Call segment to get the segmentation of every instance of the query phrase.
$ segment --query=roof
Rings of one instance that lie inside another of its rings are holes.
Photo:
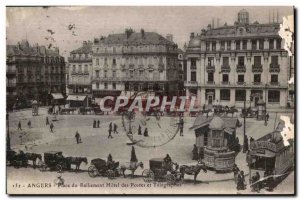
[[[84,101],[85,100],[87,96],[85,95],[69,95],[66,100],[73,101]]]
[[[212,129],[224,129],[225,127],[224,121],[219,117],[214,117],[209,124],[209,128]]]
[[[159,34],[154,32],[143,32],[145,33],[137,32],[132,32],[128,38],[126,33],[111,34],[106,37],[100,39],[100,43],[105,44],[111,44],[130,45],[162,45],[160,44],[169,45],[175,45],[175,43],[171,41],[168,40]]]
[[[215,118],[221,118],[219,119],[215,119],[213,123],[214,123],[213,126],[222,125],[222,123],[220,120],[220,119],[224,122],[223,127],[224,128],[229,132],[232,132],[232,129],[236,129],[236,128],[239,124],[239,120],[236,118],[224,117],[224,118],[208,116],[208,117],[201,115],[199,115],[195,120],[193,126],[189,128],[192,129],[197,129],[205,126],[210,125],[211,121]]]
[[[64,99],[63,95],[60,93],[51,93],[52,97],[55,99]]]
[[[89,42],[85,44],[83,44],[83,46],[70,52],[72,54],[88,54],[92,52],[92,44],[93,43]]]

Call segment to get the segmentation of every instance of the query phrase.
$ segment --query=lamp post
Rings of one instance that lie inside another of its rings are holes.
[[[264,116],[265,120],[264,125],[267,126],[267,116],[266,118],[267,114],[267,105],[266,107],[267,101],[267,88],[268,84],[265,84],[265,109]]]

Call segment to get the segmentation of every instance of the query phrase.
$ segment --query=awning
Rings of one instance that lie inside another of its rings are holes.
[[[275,153],[268,150],[262,149],[258,149],[250,151],[250,155],[252,156],[256,156],[270,158],[275,157],[276,155]]]
[[[84,101],[85,100],[87,96],[85,95],[69,95],[66,100],[69,101]]]
[[[54,100],[55,99],[64,99],[63,95],[60,93],[51,93],[51,94]]]

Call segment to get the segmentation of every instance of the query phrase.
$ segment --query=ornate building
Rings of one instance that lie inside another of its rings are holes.
[[[60,56],[58,48],[53,49],[49,49],[44,46],[35,45],[31,46],[26,39],[16,45],[6,45],[7,53],[6,69],[7,105],[8,110],[13,108],[13,106],[20,107],[27,107],[31,106],[31,100],[36,99],[40,104],[44,105],[49,104],[50,93],[60,93],[65,94],[65,63],[64,58]]]
[[[93,73],[92,66],[92,42],[88,41],[84,41],[82,47],[79,48],[71,52],[70,51],[70,56],[68,59],[69,64],[68,79],[68,86],[69,94],[87,94],[91,93],[91,89],[92,71]]]
[[[224,26],[215,28],[209,25],[198,34],[191,33],[189,44],[186,52],[187,60],[187,80],[185,84],[187,96],[196,95],[201,105],[206,104],[236,105],[242,107],[245,99],[248,107],[250,103],[255,106],[259,99],[263,99],[267,104],[268,107],[283,107],[287,106],[288,89],[288,71],[289,66],[287,53],[283,48],[283,42],[278,33],[280,27],[280,23],[259,24],[258,22],[250,23],[249,14],[245,9],[238,13],[238,18],[234,25],[227,25],[225,22]]]
[[[125,33],[115,34],[111,34],[106,37],[102,37],[94,40],[93,49],[93,68],[92,89],[95,97],[102,97],[108,95],[116,96],[121,94],[121,92],[134,91],[151,91],[162,94],[177,94],[180,83],[179,78],[178,50],[176,45],[172,40],[172,36],[168,34],[168,40],[155,32],[145,32],[143,29],[139,32],[135,32],[131,29],[126,29]]]

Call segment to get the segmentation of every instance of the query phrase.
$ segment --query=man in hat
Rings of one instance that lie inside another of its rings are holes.
[[[54,133],[53,132],[53,130],[54,126],[52,122],[50,125],[50,132]]]
[[[18,130],[22,130],[21,126],[21,122],[19,120],[18,126]]]
[[[77,144],[81,143],[81,137],[79,133],[78,132],[77,130],[75,136]]]

